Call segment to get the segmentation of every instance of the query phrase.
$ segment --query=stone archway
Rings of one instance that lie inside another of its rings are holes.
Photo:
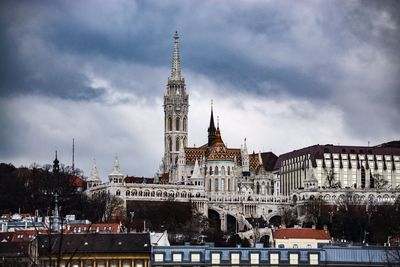
[[[229,214],[227,214],[227,232],[230,233],[236,233],[238,230],[237,220],[233,215]]]
[[[216,211],[213,209],[208,209],[208,219],[209,217],[211,227],[218,228],[216,229],[221,229],[221,223],[220,214]]]

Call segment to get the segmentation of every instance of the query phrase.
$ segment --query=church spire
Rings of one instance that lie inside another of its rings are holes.
[[[208,130],[208,145],[209,147],[213,145],[215,141],[216,137],[216,130],[214,122],[213,109],[213,101],[211,101],[211,111],[210,124]]]
[[[172,60],[171,76],[170,79],[176,81],[180,81],[181,79],[181,70],[180,63],[179,44],[179,36],[177,31],[176,31],[173,38],[174,38],[174,48]]]
[[[59,161],[57,157],[57,149],[55,152],[55,158],[53,162],[53,173],[58,173],[59,171]]]

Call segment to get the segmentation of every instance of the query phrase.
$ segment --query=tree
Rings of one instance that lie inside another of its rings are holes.
[[[388,180],[385,179],[384,176],[378,173],[374,173],[376,174],[372,174],[371,179],[373,179],[373,183],[375,188],[380,189],[381,189],[385,188],[388,184]]]

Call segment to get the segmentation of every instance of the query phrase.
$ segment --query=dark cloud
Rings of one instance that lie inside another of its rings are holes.
[[[246,95],[250,98],[274,99],[283,103],[290,100],[305,101],[318,110],[330,109],[327,114],[343,114],[344,125],[341,132],[346,140],[385,138],[395,132],[400,132],[400,96],[399,65],[400,30],[399,1],[315,1],[308,2],[264,1],[88,1],[83,2],[67,1],[1,1],[0,7],[0,98],[4,101],[22,95],[36,95],[53,98],[57,101],[70,100],[114,106],[119,104],[139,102],[154,105],[161,99],[169,73],[172,48],[172,33],[176,30],[180,31],[183,74],[187,78],[188,90],[194,87],[196,92],[218,92],[218,96],[229,97]],[[1,144],[3,157],[7,159],[22,149],[13,139],[13,132],[20,132],[21,138],[25,138],[23,126],[10,120],[12,112],[18,112],[14,105],[3,111],[0,120],[11,126],[0,131],[0,136],[7,144]],[[312,113],[308,110],[301,112],[304,106],[295,107],[304,119],[313,120]],[[242,104],[241,110],[246,109],[246,104]]]

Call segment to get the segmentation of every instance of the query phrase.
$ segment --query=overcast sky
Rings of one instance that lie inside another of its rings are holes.
[[[189,144],[198,146],[206,143],[211,99],[214,99],[214,114],[219,116],[223,140],[231,147],[240,147],[246,137],[249,152],[272,151],[277,155],[314,144],[373,145],[399,138],[400,128],[400,1],[147,1],[0,1],[0,162],[29,166],[33,162],[40,164],[50,164],[57,149],[61,163],[71,165],[73,137],[76,145],[75,165],[89,175],[92,160],[96,159],[102,180],[111,172],[114,157],[118,155],[124,175],[153,176],[157,170],[163,154],[163,96],[170,71],[173,45],[173,33],[177,30],[180,36],[182,74],[185,78],[190,101],[189,118]]]

